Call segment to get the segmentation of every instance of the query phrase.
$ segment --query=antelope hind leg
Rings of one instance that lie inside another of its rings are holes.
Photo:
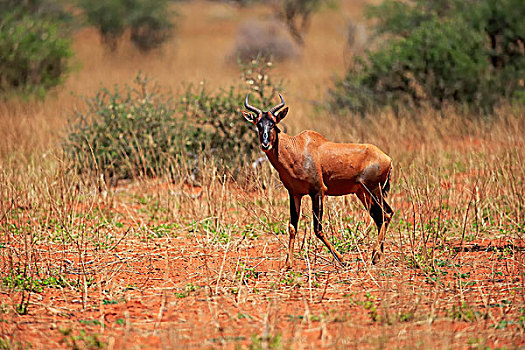
[[[373,204],[370,210],[370,214],[374,220],[378,228],[378,239],[377,244],[373,250],[372,255],[372,263],[376,264],[380,261],[382,256],[384,252],[384,241],[388,227],[392,217],[393,212],[389,205],[383,200],[383,208],[377,204]]]
[[[311,196],[312,200],[312,204],[314,224],[314,231],[316,236],[322,241],[332,254],[339,264],[346,266],[343,263],[343,258],[341,255],[333,246],[323,233],[321,224],[323,212],[323,195],[314,195],[316,196]]]

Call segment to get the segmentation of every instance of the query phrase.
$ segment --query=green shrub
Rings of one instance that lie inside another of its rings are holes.
[[[258,150],[256,136],[251,125],[240,118],[241,111],[244,107],[244,100],[248,91],[252,92],[250,103],[261,106],[269,106],[276,103],[276,91],[280,90],[282,83],[273,81],[269,73],[272,67],[271,63],[261,59],[257,59],[241,66],[242,71],[241,82],[236,86],[232,85],[227,89],[222,89],[214,93],[208,91],[204,83],[197,88],[191,85],[187,88],[185,93],[180,100],[179,109],[184,118],[185,122],[193,126],[194,134],[187,144],[187,150],[195,154],[202,154],[214,160],[217,165],[229,168],[244,164],[245,160],[250,160],[253,153]]]
[[[489,61],[493,69],[492,89],[499,92],[504,98],[512,98],[524,92],[523,81],[525,74],[525,23],[523,19],[525,15],[525,3],[520,0],[500,0],[496,1],[482,0],[470,11],[464,11],[462,15],[477,30],[485,35],[487,43],[486,50]]]
[[[3,13],[0,22],[0,93],[5,94],[13,90],[29,93],[35,92],[41,95],[47,90],[60,84],[68,70],[68,58],[72,56],[71,41],[62,30],[62,24],[57,20],[21,12],[21,10],[14,10],[9,14]]]
[[[159,0],[155,1],[141,0],[80,0],[80,4],[84,11],[88,22],[97,28],[100,34],[102,42],[112,51],[116,50],[119,41],[128,28],[131,33],[131,41],[141,51],[146,52],[159,47],[172,35],[174,27],[172,21],[175,16],[174,12],[169,10],[168,4],[168,0]]]
[[[407,37],[414,28],[417,28],[425,22],[438,18],[447,18],[459,13],[463,13],[470,4],[462,0],[436,0],[432,1],[426,0],[413,0],[407,1],[389,0],[385,0],[377,6],[369,6],[366,10],[366,15],[376,21],[375,28],[376,33],[380,35],[385,34],[403,37]]]
[[[65,152],[76,161],[77,169],[82,172],[94,171],[109,181],[140,176],[154,176],[170,170],[171,162],[182,149],[182,126],[180,121],[174,118],[175,104],[171,95],[163,93],[157,85],[153,85],[140,73],[134,81],[134,86],[125,85],[121,90],[117,85],[113,91],[103,88],[92,98],[86,100],[87,112],[78,112],[75,118],[70,124],[68,138],[64,145]]]
[[[385,0],[381,5],[370,8],[369,15],[376,20],[376,31],[384,42],[378,49],[369,51],[365,57],[358,57],[343,79],[335,79],[334,87],[329,90],[329,106],[335,110],[349,110],[363,113],[387,106],[396,108],[428,106],[439,110],[448,104],[457,104],[475,111],[490,112],[503,99],[520,100],[520,92],[523,88],[522,78],[525,73],[525,52],[522,47],[525,37],[525,25],[521,19],[525,9],[525,3],[518,0],[506,0],[498,1],[482,0],[468,3],[457,0],[443,0],[435,1],[421,0],[407,1]]]
[[[364,111],[374,109],[374,107],[388,105],[396,106],[400,105],[417,107],[428,105],[434,108],[440,108],[445,101],[473,104],[482,108],[490,97],[488,88],[489,72],[485,53],[483,36],[472,30],[461,20],[452,20],[442,21],[435,19],[424,23],[404,38],[394,41],[385,49],[368,54],[368,62],[361,61],[361,65],[355,71],[350,71],[343,81],[337,81],[335,90],[332,89],[333,103],[343,108],[350,106],[353,110]],[[361,95],[356,95],[356,90],[360,90]]]
[[[126,85],[122,90],[117,87],[113,91],[103,88],[92,98],[86,100],[87,112],[79,112],[70,124],[68,137],[63,148],[70,158],[76,159],[76,166],[79,172],[93,172],[107,181],[114,182],[119,179],[145,176],[178,175],[185,168],[197,173],[200,166],[211,162],[224,172],[237,177],[246,161],[251,161],[253,152],[257,150],[256,134],[240,114],[247,91],[253,91],[250,102],[262,106],[269,106],[276,103],[276,90],[282,86],[280,82],[274,83],[269,75],[272,64],[256,60],[242,67],[242,77],[238,84],[213,92],[208,90],[204,82],[197,86],[189,85],[182,96],[175,101],[171,94],[166,93],[139,74],[133,86]]]

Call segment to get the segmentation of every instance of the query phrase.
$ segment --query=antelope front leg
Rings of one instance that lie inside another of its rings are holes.
[[[322,230],[322,224],[321,224],[323,212],[323,194],[317,194],[315,195],[311,195],[312,201],[312,206],[314,226],[314,231],[316,235],[328,248],[336,260],[343,266],[343,259],[340,253],[336,251],[328,239],[327,239]]]
[[[287,269],[291,269],[293,265],[293,251],[294,243],[297,231],[298,222],[300,214],[301,200],[302,196],[295,196],[290,193],[289,195],[290,199],[290,212],[289,235],[289,242],[288,253],[286,262],[285,267]]]

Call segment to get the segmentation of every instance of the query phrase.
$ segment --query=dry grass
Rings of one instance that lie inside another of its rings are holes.
[[[103,86],[130,82],[139,69],[177,92],[183,82],[209,81],[214,87],[229,86],[239,73],[226,59],[232,50],[238,25],[248,19],[269,16],[267,7],[239,8],[213,2],[195,2],[179,4],[183,17],[177,38],[159,56],[141,56],[124,44],[116,55],[106,55],[94,32],[87,28],[76,35],[75,52],[80,68],[72,74],[62,89],[43,101],[0,101],[0,254],[3,282],[1,293],[0,349],[32,346],[36,348],[236,348],[473,348],[520,348],[524,346],[523,242],[525,202],[525,118],[523,110],[502,107],[491,121],[471,120],[448,110],[444,119],[437,113],[425,111],[417,118],[397,118],[386,112],[361,120],[317,113],[311,101],[321,98],[332,75],[344,72],[344,46],[348,19],[361,19],[362,1],[343,2],[341,11],[326,10],[314,18],[302,57],[277,67],[277,73],[288,81],[285,96],[292,111],[285,121],[292,132],[311,127],[335,141],[372,142],[386,151],[396,161],[390,202],[397,211],[387,239],[385,260],[378,266],[370,266],[370,253],[375,235],[369,218],[352,197],[326,199],[325,230],[351,264],[346,270],[336,266],[311,231],[309,202],[303,204],[295,271],[282,271],[286,252],[287,195],[266,163],[248,185],[242,186],[218,176],[215,168],[206,167],[201,187],[160,179],[138,181],[107,190],[96,180],[72,175],[59,152],[61,132],[74,108],[83,106],[79,95],[89,96]]]

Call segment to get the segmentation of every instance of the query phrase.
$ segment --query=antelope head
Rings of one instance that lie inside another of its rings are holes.
[[[260,142],[260,146],[263,151],[266,152],[270,151],[276,141],[280,131],[277,125],[286,115],[288,111],[288,107],[280,110],[285,104],[283,97],[279,94],[281,100],[280,104],[276,105],[266,112],[262,111],[259,109],[250,105],[248,101],[250,93],[248,93],[246,97],[244,105],[250,112],[242,111],[245,118],[256,126],[258,131]]]

